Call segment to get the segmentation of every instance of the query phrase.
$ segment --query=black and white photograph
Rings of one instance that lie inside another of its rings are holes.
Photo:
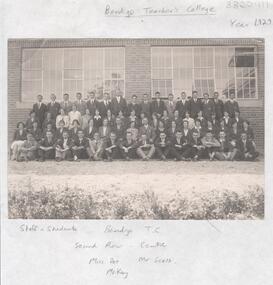
[[[8,40],[7,76],[8,84],[8,215],[9,219],[54,219],[171,220],[264,220],[264,90],[265,42],[263,38],[69,38],[19,38]]]

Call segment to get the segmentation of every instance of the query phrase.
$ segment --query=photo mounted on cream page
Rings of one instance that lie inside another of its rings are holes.
[[[69,284],[203,284],[248,284],[267,285],[272,284],[272,218],[272,147],[272,100],[271,96],[273,55],[272,33],[273,25],[273,1],[130,1],[43,1],[2,1],[0,6],[3,73],[1,77],[2,97],[1,111],[2,141],[5,151],[1,153],[2,268],[2,281],[4,285]]]

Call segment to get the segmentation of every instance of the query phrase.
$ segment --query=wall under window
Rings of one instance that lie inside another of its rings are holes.
[[[151,51],[152,71],[151,82],[153,95],[157,90],[161,93],[162,97],[167,97],[168,93],[173,93],[177,98],[183,90],[191,97],[192,90],[197,90],[200,97],[205,93],[209,93],[211,97],[214,91],[218,91],[222,95],[227,97],[232,91],[238,99],[258,99],[257,89],[256,48],[252,47],[227,47],[215,46],[213,47],[152,47]]]
[[[22,69],[21,102],[35,102],[37,94],[42,94],[45,101],[48,101],[52,92],[57,96],[57,100],[61,100],[64,93],[68,93],[73,99],[76,92],[81,92],[84,98],[88,91],[95,91],[99,99],[104,92],[114,93],[118,90],[125,94],[125,57],[124,48],[120,47],[109,47],[105,48],[52,48],[22,49]]]

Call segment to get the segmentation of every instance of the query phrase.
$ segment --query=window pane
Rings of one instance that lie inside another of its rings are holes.
[[[35,102],[38,94],[42,94],[42,80],[39,80],[35,81],[22,81],[22,100],[25,102]]]
[[[23,70],[32,69],[42,69],[42,50],[40,49],[25,49],[23,50],[22,61],[22,66]]]
[[[254,53],[254,48],[235,48],[235,59],[236,67],[253,67],[255,66]]]
[[[64,90],[63,93],[68,93],[72,95],[72,97],[78,92],[82,92],[82,80],[64,80],[64,87],[63,85]]]
[[[82,70],[78,70],[74,69],[71,70],[67,69],[65,70],[64,71],[64,77],[65,81],[67,79],[81,79],[82,77]]]
[[[72,49],[68,48],[70,49],[64,49],[64,68],[67,69],[81,69],[82,67],[82,49]]]

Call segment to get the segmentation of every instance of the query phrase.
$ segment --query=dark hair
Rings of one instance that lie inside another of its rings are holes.
[[[17,123],[17,128],[19,128],[19,125],[22,124],[24,129],[25,127],[25,123],[21,121]]]
[[[79,121],[76,119],[75,118],[72,122],[72,125],[74,125],[75,120],[79,126],[80,125]]]

